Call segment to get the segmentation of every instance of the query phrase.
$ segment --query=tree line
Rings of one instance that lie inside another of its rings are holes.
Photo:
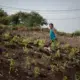
[[[21,11],[11,15],[8,15],[7,12],[5,12],[1,7],[0,10],[0,24],[9,25],[14,25],[12,26],[21,25],[29,27],[35,27],[39,26],[37,27],[44,25],[48,24],[47,23],[46,19],[43,18],[39,13],[35,12],[31,12],[29,13],[25,12],[21,12]]]

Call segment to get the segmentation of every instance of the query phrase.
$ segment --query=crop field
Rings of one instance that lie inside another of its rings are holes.
[[[55,47],[53,43],[50,46],[49,43],[50,43],[49,36],[49,32],[37,31],[20,31],[16,30],[12,31],[7,30],[5,27],[0,26],[0,80],[80,80],[80,38],[79,36],[77,37],[58,36],[58,40],[56,42]]]

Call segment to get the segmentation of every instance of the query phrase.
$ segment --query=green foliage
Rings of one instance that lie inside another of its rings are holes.
[[[65,76],[64,75],[63,80],[68,80],[67,76]]]
[[[1,7],[0,10],[0,17],[7,16],[7,14]]]
[[[72,48],[70,53],[69,54],[69,59],[73,58],[75,56],[76,50],[75,48]]]
[[[8,14],[7,16],[7,14],[4,10],[0,9],[0,23],[6,25],[11,25],[15,27],[16,25],[20,25],[30,27],[40,27],[42,25],[47,24],[47,22],[41,15],[36,12],[26,13],[28,12],[20,12],[22,11],[15,13],[17,14],[13,14],[9,16]]]
[[[0,9],[0,24],[8,25],[9,23],[8,16],[6,12],[3,11],[5,10]]]
[[[27,19],[28,23],[27,21],[27,26],[36,27],[34,26],[39,26],[45,24],[47,24],[46,20],[44,19],[43,18],[41,15],[35,12],[31,12],[29,18]]]
[[[29,38],[23,38],[22,43],[24,46],[27,46],[30,41],[31,43],[31,39]]]
[[[2,17],[0,17],[0,24],[8,25],[9,23],[8,17],[6,16],[7,17],[4,16]]]
[[[44,46],[45,42],[46,41],[42,39],[38,39],[34,41],[34,44],[38,44],[38,45],[40,48]]]
[[[12,42],[18,42],[20,39],[17,35],[13,37],[11,41]]]
[[[55,57],[60,57],[60,50],[57,50],[56,54],[55,52]]]
[[[72,33],[72,36],[80,36],[80,30],[78,31],[76,31]]]
[[[28,13],[24,12],[19,12],[10,16],[10,24],[13,25],[19,25],[17,24],[23,25],[29,27],[34,27],[39,26],[45,24],[47,24],[46,20],[39,14],[35,12]]]
[[[6,39],[10,39],[11,37],[9,32],[7,32],[3,34],[3,38]]]
[[[50,65],[52,73],[53,72],[58,72],[60,68],[60,66],[52,65]]]
[[[10,72],[9,73],[14,70],[15,64],[15,63],[14,59],[9,59],[10,63]]]
[[[38,43],[40,47],[43,47],[45,42],[44,40],[38,40]]]
[[[34,76],[37,77],[39,76],[40,72],[40,71],[39,67],[34,67]]]

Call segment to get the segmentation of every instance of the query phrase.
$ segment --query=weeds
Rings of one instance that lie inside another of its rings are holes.
[[[28,44],[31,40],[26,38],[23,38],[22,43],[24,46],[27,46]]]
[[[11,73],[11,71],[13,71],[15,66],[15,62],[14,59],[10,59],[9,62],[10,60],[10,69],[9,73]]]
[[[10,39],[11,37],[9,32],[7,32],[3,34],[3,38],[6,40]]]
[[[67,76],[65,76],[64,75],[63,80],[68,80]]]
[[[75,48],[72,48],[71,51],[68,56],[69,56],[69,59],[73,58],[75,56],[76,50]]]
[[[61,58],[60,57],[60,50],[57,50],[56,54],[55,52],[55,57]]]
[[[24,48],[23,46],[23,51],[26,53],[28,53],[29,49],[25,46]]]
[[[40,73],[40,68],[38,67],[34,67],[34,77],[38,77]]]
[[[76,31],[72,33],[72,36],[80,36],[80,31]]]
[[[34,44],[36,44],[41,48],[44,46],[45,42],[45,40],[40,40],[42,39],[38,40],[38,38],[35,42],[34,40]]]

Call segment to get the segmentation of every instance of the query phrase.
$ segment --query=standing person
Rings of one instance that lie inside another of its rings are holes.
[[[50,32],[50,37],[52,46],[55,48],[57,36],[56,38],[56,31],[53,24],[51,23],[49,24]]]
[[[50,31],[50,37],[51,41],[57,40],[56,39],[56,32],[54,28],[54,26],[51,22],[49,25]]]

